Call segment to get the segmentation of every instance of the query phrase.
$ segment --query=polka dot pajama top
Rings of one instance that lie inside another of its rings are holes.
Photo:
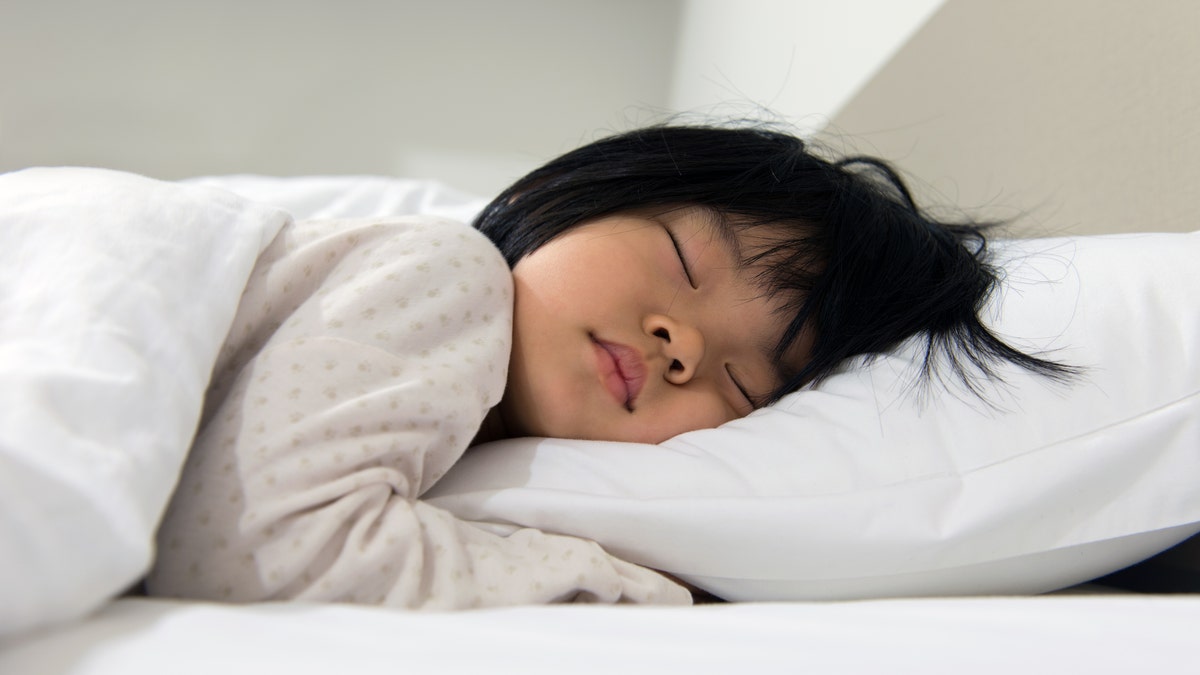
[[[290,599],[380,604],[412,608],[443,609],[570,601],[687,603],[688,592],[661,575],[610,556],[593,542],[521,528],[504,535],[421,502],[420,498],[463,454],[485,415],[502,395],[511,340],[512,277],[497,250],[482,235],[462,224],[425,216],[383,221],[306,221],[288,224],[258,260],[213,374],[198,435],[159,533],[157,559],[146,583],[150,594],[241,602]]]

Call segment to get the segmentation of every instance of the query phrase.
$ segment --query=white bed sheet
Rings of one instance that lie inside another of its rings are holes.
[[[418,613],[358,606],[283,604],[237,606],[127,598],[111,604],[90,619],[28,636],[0,648],[0,673],[30,675],[264,674],[395,673],[685,673],[955,673],[1189,673],[1200,622],[1200,596],[1100,595],[990,598],[920,599],[849,602],[712,605],[688,608],[629,606],[540,606],[452,613]]]

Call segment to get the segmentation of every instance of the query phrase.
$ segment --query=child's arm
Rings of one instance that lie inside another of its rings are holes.
[[[510,340],[511,278],[499,254],[480,235],[460,225],[427,221],[344,225],[335,233],[289,231],[264,255],[244,299],[219,371],[200,434],[159,537],[160,556],[147,585],[152,593],[240,601],[293,598],[443,608],[573,600],[660,602],[687,602],[687,592],[656,573],[609,556],[592,542],[525,529],[502,538],[417,499],[459,459],[485,414],[501,395]]]

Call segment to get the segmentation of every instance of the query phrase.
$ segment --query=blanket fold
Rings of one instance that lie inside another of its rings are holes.
[[[0,175],[0,598],[0,635],[83,615],[135,582],[150,565],[153,535],[186,454],[200,414],[204,388],[256,258],[289,219],[287,214],[212,188],[178,185],[109,170],[43,167]]]

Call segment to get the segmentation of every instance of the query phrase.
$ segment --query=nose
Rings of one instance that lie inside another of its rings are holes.
[[[667,362],[667,367],[664,376],[666,380],[674,384],[683,384],[691,380],[695,376],[704,356],[705,344],[702,333],[696,328],[684,322],[662,315],[650,315],[645,319],[644,328],[647,334],[652,336],[658,341],[658,345]]]

